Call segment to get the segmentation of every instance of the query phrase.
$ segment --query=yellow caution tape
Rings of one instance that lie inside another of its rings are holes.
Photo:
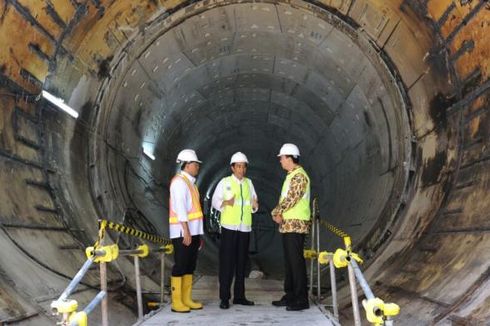
[[[124,225],[109,221],[105,220],[100,220],[100,230],[104,229],[107,227],[112,230],[132,236],[136,237],[152,242],[166,245],[171,243],[171,240],[141,231],[135,229]],[[99,231],[99,239],[96,243],[97,244],[104,234],[104,232]]]
[[[325,221],[320,221],[320,224],[324,226],[330,231],[343,239],[345,245],[345,249],[349,251],[351,250],[352,244],[351,237],[345,232],[339,228]]]
[[[349,235],[345,232],[333,225],[325,221],[321,220],[320,223],[322,225],[328,229],[330,231],[338,236],[342,238],[349,237]]]

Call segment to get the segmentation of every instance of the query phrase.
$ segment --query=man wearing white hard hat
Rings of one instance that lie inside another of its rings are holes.
[[[174,258],[175,262],[172,269],[171,284],[171,300],[172,298],[171,309],[174,312],[188,312],[192,309],[202,309],[202,304],[192,300],[192,285],[193,273],[196,266],[198,250],[200,245],[200,237],[203,233],[203,214],[200,202],[200,198],[198,189],[195,183],[199,170],[201,162],[198,158],[194,150],[188,149],[184,149],[177,155],[177,161],[180,165],[180,170],[173,178],[170,184],[169,217],[169,225],[170,235],[174,248]]]
[[[309,305],[307,291],[307,283],[306,264],[303,253],[305,238],[309,232],[310,224],[310,180],[307,173],[299,164],[300,151],[296,145],[287,143],[282,146],[278,155],[282,168],[287,171],[287,175],[283,185],[278,205],[275,207],[271,213],[273,219],[279,226],[279,232],[281,233],[285,260],[285,276],[284,287],[285,295],[279,300],[271,302],[275,306],[286,306],[286,310],[293,311],[308,309]]]
[[[244,153],[238,152],[231,157],[230,163],[232,175],[224,178],[219,182],[214,192],[212,199],[212,203],[213,207],[221,212],[220,222],[221,226],[221,237],[219,266],[220,302],[220,309],[228,309],[231,296],[230,289],[234,276],[234,287],[233,304],[248,305],[254,305],[254,302],[246,299],[245,294],[245,288],[244,284],[246,263],[248,258],[248,252],[252,222],[252,214],[258,210],[258,201],[252,181],[245,177],[248,164],[248,160]]]

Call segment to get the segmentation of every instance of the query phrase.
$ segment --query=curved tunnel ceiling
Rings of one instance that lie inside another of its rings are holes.
[[[282,277],[280,238],[268,214],[275,204],[284,174],[275,155],[284,141],[300,145],[302,162],[312,178],[313,193],[319,198],[321,217],[351,234],[357,251],[366,259],[365,272],[377,295],[402,304],[401,323],[406,325],[456,322],[477,324],[488,320],[489,291],[488,182],[489,133],[488,102],[489,75],[488,6],[485,1],[400,1],[354,0],[310,2],[295,1],[249,2],[90,1],[78,2],[63,0],[40,2],[9,0],[0,2],[0,44],[10,51],[1,51],[2,125],[0,152],[3,202],[0,213],[2,229],[0,240],[8,255],[1,255],[0,300],[9,309],[0,311],[0,322],[23,321],[37,325],[51,323],[44,312],[85,260],[81,249],[95,241],[97,218],[103,217],[166,236],[168,183],[176,168],[175,158],[180,148],[194,148],[204,162],[198,181],[206,208],[216,182],[229,172],[228,160],[235,151],[244,151],[250,159],[249,176],[254,180],[262,205],[254,221],[251,254],[253,268],[262,269],[268,277]],[[124,259],[109,270],[113,316],[122,323],[132,319],[132,264]],[[215,274],[217,240],[212,219],[207,222],[207,245],[200,255],[199,274]],[[42,87],[65,99],[81,114],[75,121],[36,97]],[[159,269],[156,260],[142,261],[144,271],[143,288],[157,290]],[[90,300],[98,281],[95,273],[89,275],[77,296],[80,303]],[[323,229],[321,248],[332,250],[341,244],[338,238]],[[133,247],[135,240],[111,233],[111,237],[123,247]],[[346,316],[350,314],[346,288],[340,292]],[[143,146],[155,154],[155,162],[143,155]]]
[[[245,152],[251,160],[250,176],[272,185],[265,188],[259,184],[258,193],[266,207],[274,207],[282,176],[275,155],[283,142],[293,142],[300,146],[305,166],[312,176],[314,193],[319,197],[322,214],[357,239],[364,239],[378,220],[390,220],[393,216],[382,216],[383,209],[390,201],[400,201],[392,195],[403,191],[410,162],[409,151],[410,128],[404,104],[393,77],[368,41],[339,19],[327,12],[312,12],[305,3],[287,4],[262,4],[248,3],[219,6],[211,2],[206,6],[188,7],[184,20],[176,24],[161,22],[149,25],[143,35],[136,35],[133,42],[114,60],[117,64],[111,73],[110,92],[104,88],[100,106],[104,116],[98,120],[98,128],[110,143],[127,145],[126,156],[148,160],[140,155],[142,146],[150,147],[158,159],[148,167],[170,176],[175,166],[171,163],[179,150],[184,147],[195,148],[204,162],[199,180],[202,190],[209,189],[228,169],[228,158],[237,150]],[[154,224],[160,224],[161,216],[148,216]],[[98,145],[96,138],[93,146],[105,151],[106,144]],[[118,165],[108,160],[99,159],[100,164]],[[96,179],[112,175],[99,172]],[[100,171],[110,171],[109,166],[102,166]]]

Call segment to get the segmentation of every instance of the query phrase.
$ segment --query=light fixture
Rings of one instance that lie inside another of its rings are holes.
[[[47,100],[58,107],[59,108],[67,113],[74,118],[78,118],[79,114],[79,113],[69,106],[65,104],[64,100],[55,96],[44,90],[42,90],[42,96]]]
[[[155,157],[151,149],[147,148],[144,145],[143,148],[143,152],[146,156],[152,160],[155,160]]]

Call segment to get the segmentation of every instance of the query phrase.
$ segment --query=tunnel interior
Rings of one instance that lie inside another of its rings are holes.
[[[269,214],[277,202],[284,174],[276,157],[282,143],[297,143],[301,152],[301,162],[312,179],[312,194],[318,198],[321,219],[342,229],[352,237],[355,250],[365,259],[363,270],[376,295],[402,305],[400,324],[483,324],[489,320],[490,247],[488,209],[490,128],[488,111],[489,67],[489,9],[487,1],[391,0],[262,1],[78,1],[60,0],[44,1],[0,0],[0,45],[9,51],[0,51],[0,148],[1,244],[9,254],[0,256],[0,307],[0,322],[24,322],[31,325],[52,324],[49,305],[86,260],[83,250],[97,240],[98,219],[103,218],[167,238],[169,181],[177,170],[176,157],[181,148],[194,148],[203,163],[197,180],[206,213],[217,181],[230,173],[229,160],[234,151],[243,151],[249,158],[248,176],[254,181],[261,207],[254,217],[250,256],[254,268],[262,270],[267,278],[283,278],[281,238]],[[108,269],[114,323],[134,320],[134,267],[131,259],[122,259]],[[218,225],[214,215],[209,213],[205,223],[205,246],[199,255],[197,275],[215,275],[219,242]],[[156,257],[142,261],[143,287],[150,294],[159,286],[159,265]],[[38,96],[43,88],[63,99],[81,115],[76,120]],[[76,296],[80,302],[88,302],[98,287],[98,273],[91,271]],[[344,275],[340,273],[340,299],[343,322],[351,322],[349,296]],[[330,251],[343,245],[339,236],[321,228],[321,247]],[[140,240],[108,230],[109,238],[125,249],[134,247]],[[167,256],[167,268],[173,259]]]
[[[390,221],[392,212],[384,207],[395,206],[405,186],[410,162],[410,126],[402,96],[392,75],[372,46],[349,26],[327,12],[313,12],[304,5],[246,3],[207,8],[199,5],[193,12],[189,7],[185,19],[175,24],[158,23],[150,26],[143,36],[136,36],[131,46],[115,58],[110,83],[101,91],[99,115],[93,117],[99,135],[103,135],[103,141],[98,137],[90,141],[95,153],[92,161],[97,162],[93,176],[97,183],[122,188],[113,190],[114,197],[102,197],[103,208],[111,216],[121,215],[125,212],[111,211],[108,207],[134,207],[140,210],[157,229],[166,232],[166,218],[168,186],[152,187],[152,180],[169,180],[175,172],[175,157],[182,148],[195,148],[203,162],[198,181],[199,186],[208,201],[217,182],[230,172],[228,160],[234,152],[243,151],[250,159],[249,177],[255,182],[262,209],[254,219],[255,251],[262,257],[257,263],[270,275],[278,272],[277,264],[267,269],[270,254],[281,251],[270,212],[277,203],[283,175],[277,157],[279,147],[286,142],[296,143],[302,151],[301,162],[311,175],[313,192],[319,199],[320,212],[328,221],[360,240],[372,233],[373,227]],[[141,153],[144,147],[155,154],[155,162]],[[339,241],[333,236],[322,239],[327,247]],[[207,221],[209,232],[216,231]],[[260,255],[263,249],[269,252],[265,255]]]

